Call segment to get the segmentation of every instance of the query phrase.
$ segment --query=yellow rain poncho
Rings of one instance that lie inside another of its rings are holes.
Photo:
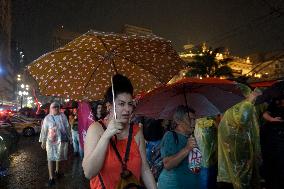
[[[258,177],[258,170],[260,153],[259,132],[259,128],[256,111],[254,104],[248,100],[244,100],[226,111],[219,125],[218,130],[218,173],[217,182],[223,182],[232,183],[235,189],[242,189],[259,188],[258,185],[259,178]]]
[[[204,118],[200,118],[196,120],[195,129],[194,133],[197,143],[202,155],[202,161],[201,166],[205,168],[208,168],[217,164],[217,131],[215,122],[214,118],[206,117]]]

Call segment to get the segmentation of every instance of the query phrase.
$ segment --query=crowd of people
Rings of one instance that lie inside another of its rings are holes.
[[[59,162],[67,159],[68,142],[73,144],[74,155],[79,155],[83,159],[82,165],[86,178],[90,179],[90,188],[95,189],[135,188],[184,189],[231,189],[247,189],[262,188],[265,182],[265,188],[272,189],[284,188],[284,164],[282,160],[284,139],[284,95],[276,99],[272,99],[270,104],[255,105],[255,100],[261,93],[260,89],[252,91],[248,88],[244,94],[246,98],[226,111],[223,115],[218,115],[210,117],[196,118],[194,109],[188,106],[181,105],[176,108],[172,120],[155,120],[148,118],[134,117],[133,112],[135,107],[133,101],[133,88],[129,79],[118,74],[113,77],[113,90],[111,85],[106,92],[105,103],[97,103],[93,111],[95,121],[89,126],[84,143],[84,149],[80,146],[78,130],[78,116],[76,108],[68,117],[59,111],[59,103],[52,103],[50,107],[50,113],[44,118],[40,140],[42,148],[47,151],[47,155],[50,187],[55,184],[55,179],[62,176],[59,167]],[[54,172],[53,167],[54,160],[57,164]]]

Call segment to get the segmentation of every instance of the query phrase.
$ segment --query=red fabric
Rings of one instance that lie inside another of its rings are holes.
[[[259,87],[269,87],[278,81],[276,80],[272,81],[265,81],[261,82],[251,83],[250,86],[254,88]]]
[[[197,78],[185,78],[173,83],[163,86],[155,89],[145,95],[140,100],[135,109],[134,114],[140,116],[144,116],[153,118],[158,119],[172,119],[173,114],[177,106],[182,105],[188,105],[195,110],[198,117],[210,116],[217,115],[225,111],[232,106],[244,99],[244,97],[236,82],[228,80],[216,78],[205,78],[201,79]]]
[[[84,143],[87,132],[87,131],[89,127],[94,121],[94,120],[90,104],[88,102],[84,101],[78,103],[78,125],[79,137],[81,148],[84,149]]]
[[[214,78],[213,77],[205,78],[199,79],[201,78],[194,78],[188,77],[179,80],[173,83],[160,86],[143,95],[141,99],[150,96],[154,93],[156,93],[162,90],[167,89],[174,88],[179,86],[183,86],[184,84],[189,85],[187,84],[195,85],[199,85],[197,84],[204,85],[208,85],[210,84],[222,86],[228,86],[236,84],[236,82],[234,81],[224,79]]]
[[[103,179],[106,189],[115,189],[115,188],[118,183],[120,179],[121,168],[121,164],[116,155],[114,150],[113,149],[109,143],[105,159],[104,165],[100,173]],[[141,167],[142,163],[140,154],[139,147],[136,143],[134,136],[136,135],[139,130],[139,126],[138,125],[134,125],[133,127],[133,131],[131,147],[129,156],[129,160],[127,163],[127,168],[134,174],[137,179],[140,179],[141,171]],[[122,140],[117,140],[116,146],[122,158],[124,158],[126,149],[127,142],[127,138]],[[102,189],[98,176],[96,176],[90,180],[90,188],[93,189]]]

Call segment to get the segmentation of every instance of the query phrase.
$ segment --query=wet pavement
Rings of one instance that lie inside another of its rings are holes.
[[[0,178],[0,189],[36,189],[47,188],[48,174],[47,164],[46,157],[46,151],[41,149],[40,144],[38,141],[38,135],[33,137],[21,137],[18,144],[17,151],[10,155],[10,165],[7,176]],[[56,180],[56,185],[51,188],[62,189],[85,189],[89,188],[89,182],[84,176],[81,164],[83,164],[79,157],[73,157],[71,148],[69,148],[68,160],[63,162],[60,169],[64,171],[64,176],[60,180]]]

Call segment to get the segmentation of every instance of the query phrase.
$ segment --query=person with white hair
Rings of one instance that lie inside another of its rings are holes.
[[[158,189],[199,189],[199,174],[194,171],[189,169],[189,153],[193,154],[194,150],[197,146],[196,140],[192,137],[189,137],[193,134],[195,123],[195,111],[190,107],[182,105],[177,107],[173,116],[173,130],[166,132],[161,142],[161,156],[163,159],[163,163],[164,167],[158,179]]]
[[[60,106],[57,102],[53,102],[50,106],[50,113],[44,118],[40,135],[39,142],[41,142],[41,147],[46,150],[47,154],[49,177],[48,186],[50,187],[55,184],[54,176],[59,179],[63,174],[59,172],[59,162],[67,159],[68,146],[68,142],[71,141],[69,126],[67,118],[64,113],[60,113]],[[56,164],[55,172],[53,172],[53,164],[55,160]]]

